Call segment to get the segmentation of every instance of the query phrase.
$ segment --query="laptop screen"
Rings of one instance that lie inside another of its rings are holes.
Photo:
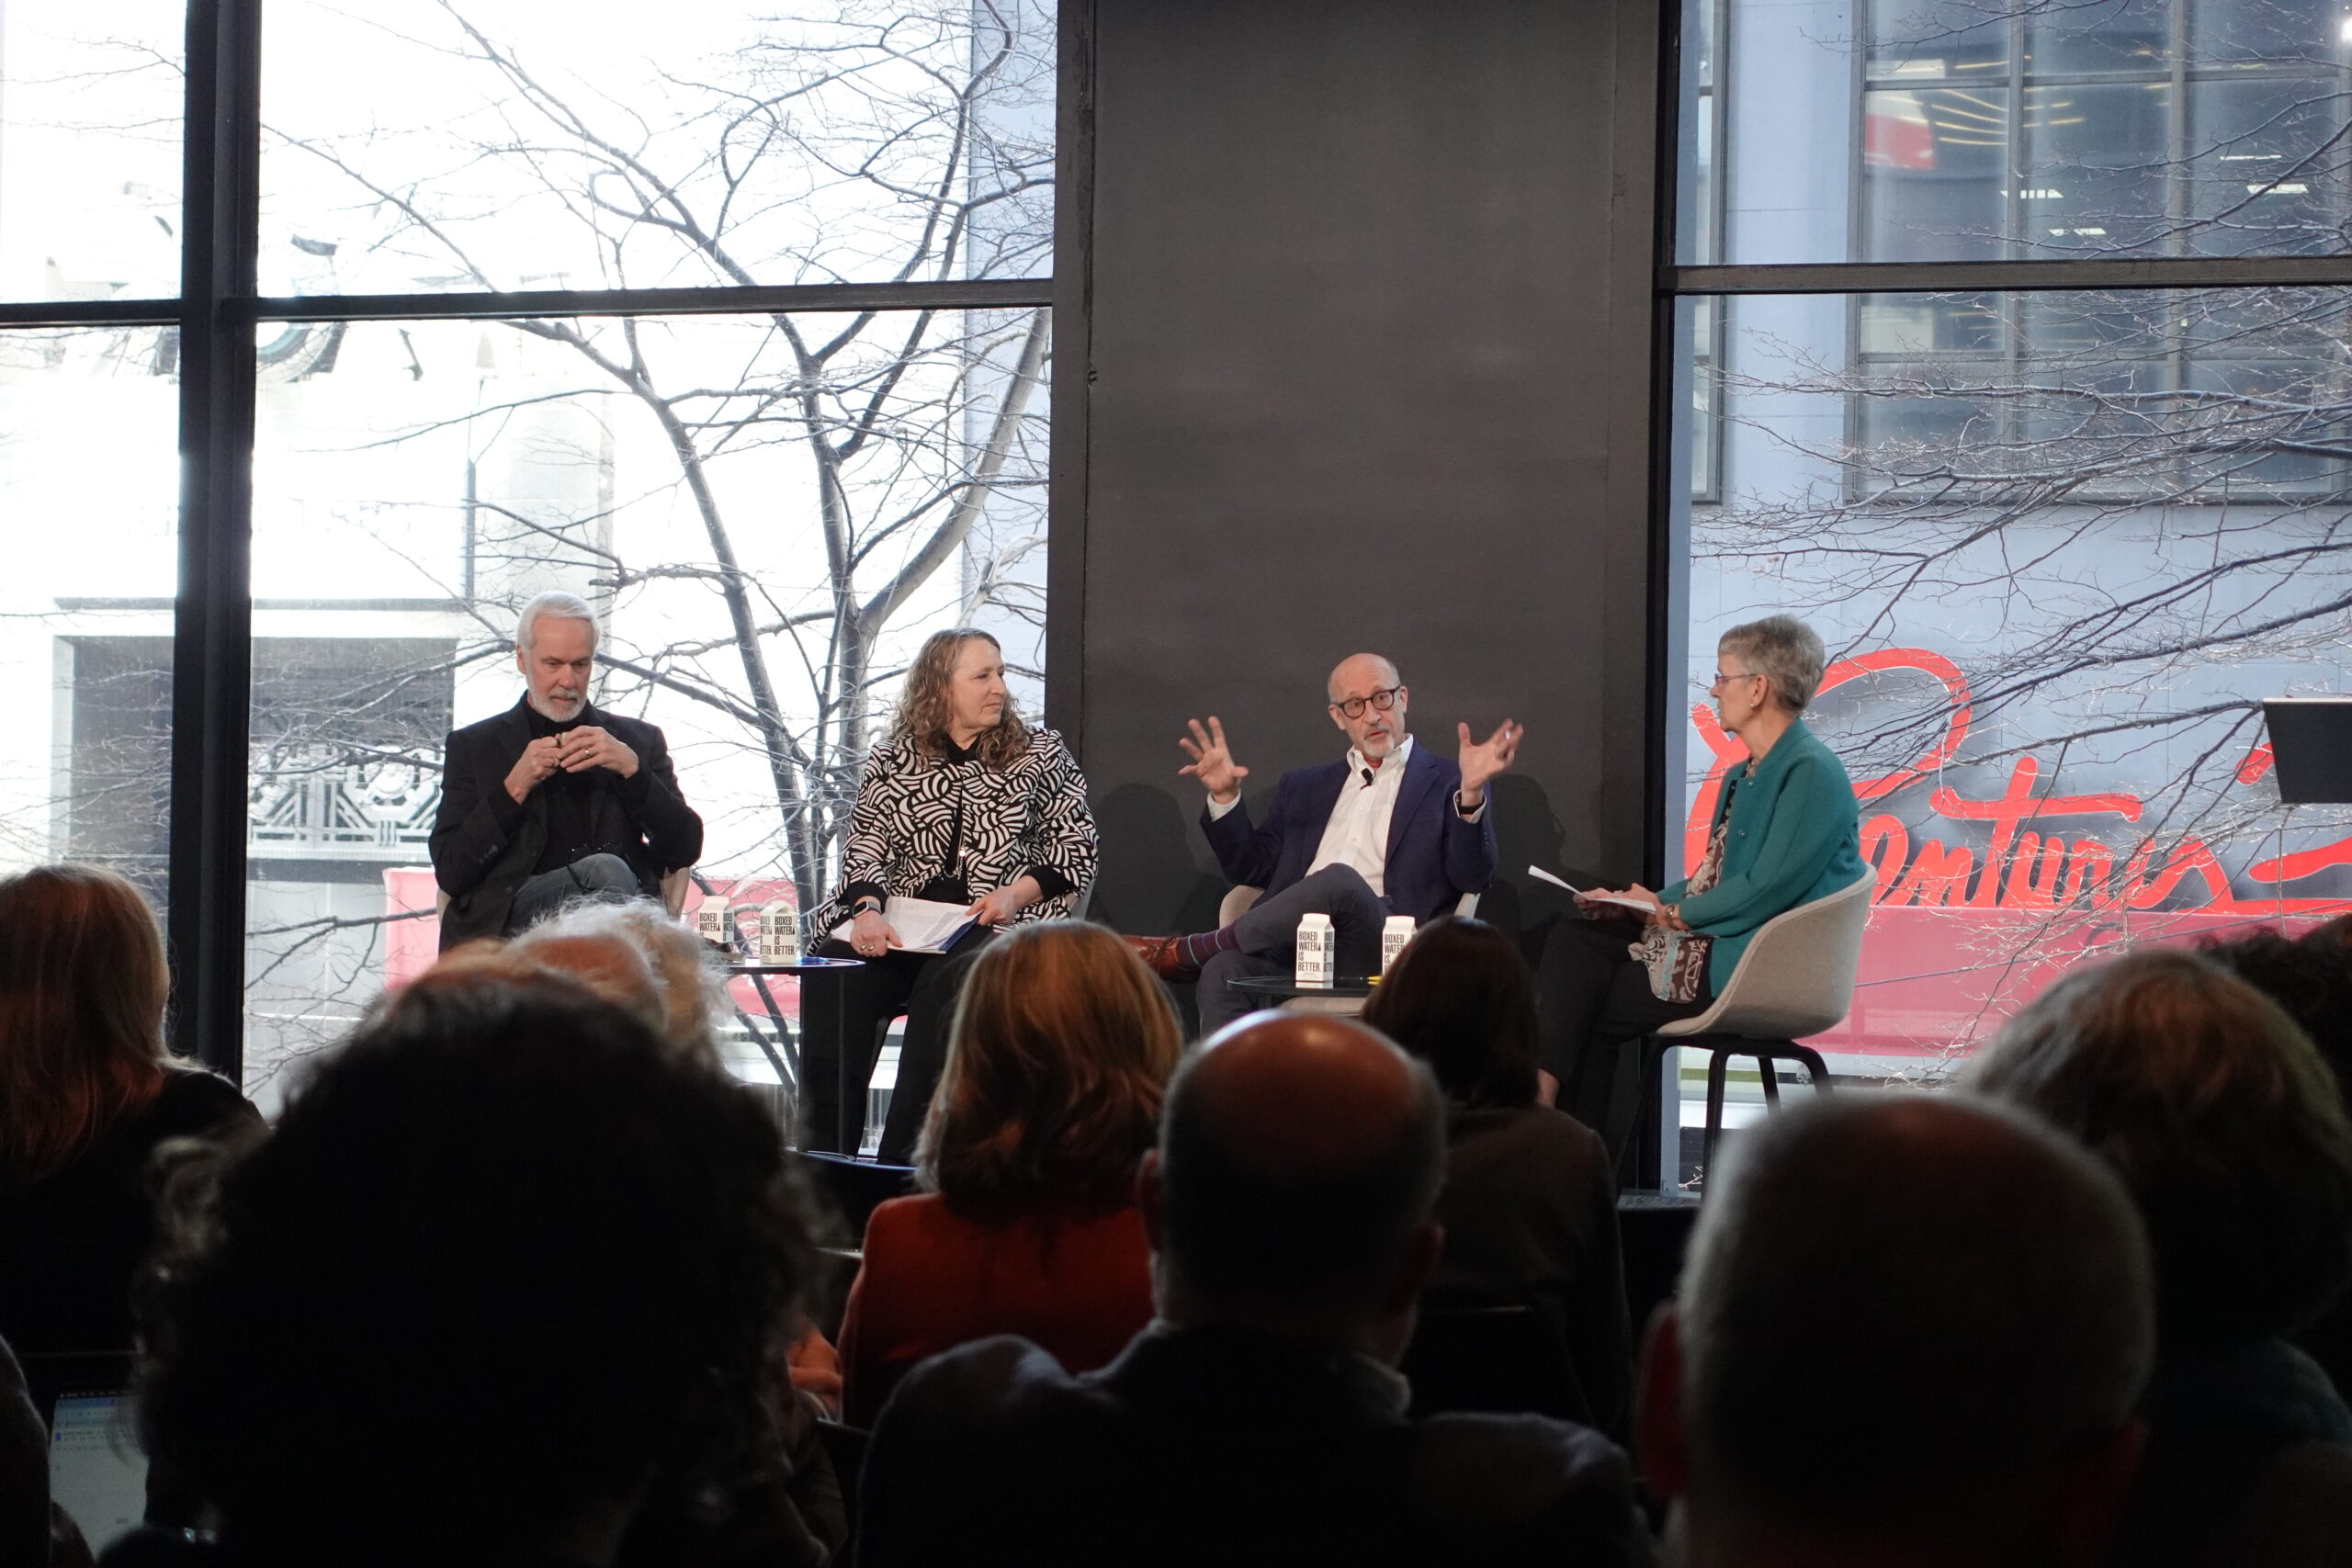
[[[51,1426],[50,1476],[51,1499],[74,1520],[94,1552],[142,1521],[146,1505],[146,1462],[130,1425],[130,1401],[123,1392],[90,1393],[61,1393],[55,1400]]]

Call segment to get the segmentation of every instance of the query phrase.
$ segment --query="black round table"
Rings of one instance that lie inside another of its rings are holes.
[[[1227,981],[1230,990],[1264,1001],[1269,1007],[1299,997],[1361,998],[1370,997],[1377,983],[1376,978],[1338,976],[1331,984],[1323,986],[1300,985],[1292,976],[1236,976]]]
[[[812,976],[824,976],[845,985],[848,972],[865,965],[862,959],[808,955],[790,963],[729,962],[724,970],[729,977],[768,976],[795,976],[806,981]],[[856,1153],[846,1131],[847,1115],[845,1030],[847,1008],[836,1010],[836,1147]]]

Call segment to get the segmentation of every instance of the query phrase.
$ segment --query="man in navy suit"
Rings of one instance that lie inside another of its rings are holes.
[[[1459,763],[1418,747],[1407,728],[1408,692],[1392,661],[1377,654],[1358,653],[1335,667],[1326,686],[1329,716],[1351,742],[1344,759],[1286,773],[1279,782],[1269,822],[1254,826],[1239,789],[1250,770],[1234,762],[1219,719],[1188,720],[1191,735],[1179,742],[1191,761],[1179,773],[1196,777],[1209,793],[1202,828],[1228,878],[1266,891],[1250,911],[1216,932],[1133,940],[1155,971],[1170,979],[1197,978],[1202,1030],[1209,1032],[1250,1009],[1227,983],[1235,977],[1289,972],[1298,920],[1310,912],[1331,917],[1340,973],[1365,975],[1376,969],[1381,926],[1389,915],[1408,915],[1421,923],[1452,911],[1463,894],[1482,891],[1495,875],[1498,851],[1486,800],[1486,784],[1510,765],[1524,728],[1507,718],[1485,742],[1474,742],[1467,724],[1458,725]]]

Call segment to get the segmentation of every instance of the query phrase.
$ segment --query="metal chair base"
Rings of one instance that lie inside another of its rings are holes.
[[[1713,1033],[1684,1036],[1647,1036],[1639,1041],[1638,1082],[1634,1125],[1611,1125],[1605,1139],[1622,1177],[1637,1141],[1634,1134],[1654,1128],[1661,1114],[1660,1070],[1667,1049],[1702,1050],[1709,1053],[1707,1105],[1702,1156],[1702,1182],[1712,1173],[1721,1134],[1729,1062],[1739,1055],[1758,1060],[1766,1105],[1776,1110],[1781,1100],[1775,1063],[1786,1062],[1804,1067],[1815,1093],[1832,1092],[1831,1077],[1823,1056],[1815,1049],[1786,1039],[1759,1039],[1734,1034]],[[1662,1167],[1668,1151],[1660,1150]]]

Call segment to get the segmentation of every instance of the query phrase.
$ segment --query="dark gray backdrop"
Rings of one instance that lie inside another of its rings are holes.
[[[1344,743],[1322,710],[1325,672],[1359,648],[1389,653],[1410,685],[1417,742],[1453,753],[1459,719],[1483,733],[1508,714],[1529,727],[1519,771],[1497,793],[1505,870],[1517,879],[1532,857],[1631,878],[1656,865],[1665,573],[1651,526],[1657,14],[1641,0],[1066,0],[1063,137],[1047,716],[1080,746],[1104,838],[1094,915],[1129,931],[1202,927],[1224,886],[1194,826],[1202,798],[1175,744],[1188,715],[1220,715],[1261,805],[1283,769],[1333,757]],[[1515,914],[1517,889],[1498,896],[1492,912]]]

